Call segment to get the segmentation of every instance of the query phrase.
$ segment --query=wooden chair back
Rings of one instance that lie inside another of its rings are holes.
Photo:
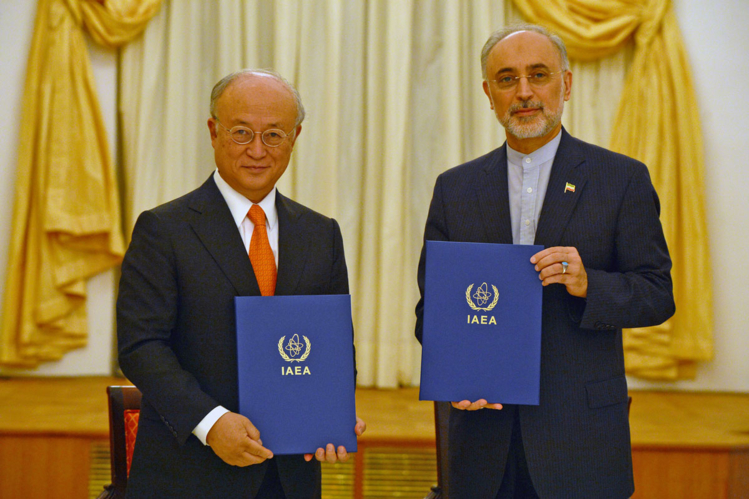
[[[110,458],[112,483],[106,487],[97,499],[124,499],[126,491],[128,477],[136,435],[141,402],[141,393],[135,386],[109,386],[107,389],[109,409],[110,435]]]

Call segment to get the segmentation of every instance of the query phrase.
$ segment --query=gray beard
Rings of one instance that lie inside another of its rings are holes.
[[[500,122],[509,134],[519,139],[523,139],[543,137],[549,133],[560,123],[563,109],[562,105],[556,113],[549,113],[545,108],[541,102],[526,102],[525,105],[518,104],[511,106],[503,117]],[[542,113],[538,116],[526,117],[515,117],[511,113],[526,107],[538,107]]]

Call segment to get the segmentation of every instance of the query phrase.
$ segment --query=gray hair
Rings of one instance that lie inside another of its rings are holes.
[[[266,75],[274,78],[286,86],[292,95],[295,101],[297,113],[294,130],[300,125],[304,119],[306,114],[299,92],[291,83],[278,73],[274,71],[265,69],[242,69],[226,76],[219,81],[212,89],[210,101],[210,113],[213,118],[217,118],[216,113],[216,105],[219,98],[230,84],[237,78],[243,75],[250,74]]]
[[[562,65],[562,71],[569,71],[569,62],[565,45],[563,40],[557,35],[551,32],[547,29],[539,25],[523,23],[521,24],[514,24],[500,29],[492,33],[483,47],[481,54],[481,63],[483,79],[487,80],[487,71],[486,67],[489,54],[496,44],[508,36],[517,32],[524,31],[530,31],[538,33],[547,37],[559,51]]]

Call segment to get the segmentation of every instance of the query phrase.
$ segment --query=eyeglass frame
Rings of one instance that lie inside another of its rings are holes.
[[[521,78],[525,78],[529,85],[533,86],[532,79],[531,80],[532,74],[526,75],[511,76],[508,74],[501,77],[511,77],[514,81],[512,86],[505,88],[499,88],[500,91],[509,91],[517,88],[517,85],[519,85],[519,81]],[[554,76],[558,74],[563,74],[568,71],[564,69],[554,72],[549,72],[546,76],[550,77]],[[495,78],[489,80],[496,83],[499,87],[500,82]],[[541,85],[541,86],[545,86],[548,82]],[[541,69],[534,71],[542,71]]]
[[[236,125],[230,129],[223,125],[217,117],[212,118],[225,130],[229,133],[229,136],[232,141],[239,145],[246,145],[251,144],[255,136],[259,134],[262,142],[265,146],[275,148],[281,146],[291,134],[294,130],[288,133],[281,129],[274,128],[265,130],[261,133],[257,132],[246,126],[242,125]],[[264,136],[267,132],[271,132],[273,131],[281,132],[284,135],[282,141],[276,145],[269,144],[265,141]],[[238,128],[244,129],[251,132],[252,134],[249,140],[243,143],[236,140],[233,136],[233,130]]]

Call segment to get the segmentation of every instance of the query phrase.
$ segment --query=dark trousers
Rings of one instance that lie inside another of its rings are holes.
[[[277,464],[274,459],[269,459],[265,476],[258,493],[255,497],[255,499],[285,499],[286,497],[280,481]]]
[[[522,439],[518,408],[515,408],[515,413],[510,447],[508,453],[507,461],[501,485],[498,493],[495,499],[538,499],[539,497],[534,488],[529,472],[524,450]]]

